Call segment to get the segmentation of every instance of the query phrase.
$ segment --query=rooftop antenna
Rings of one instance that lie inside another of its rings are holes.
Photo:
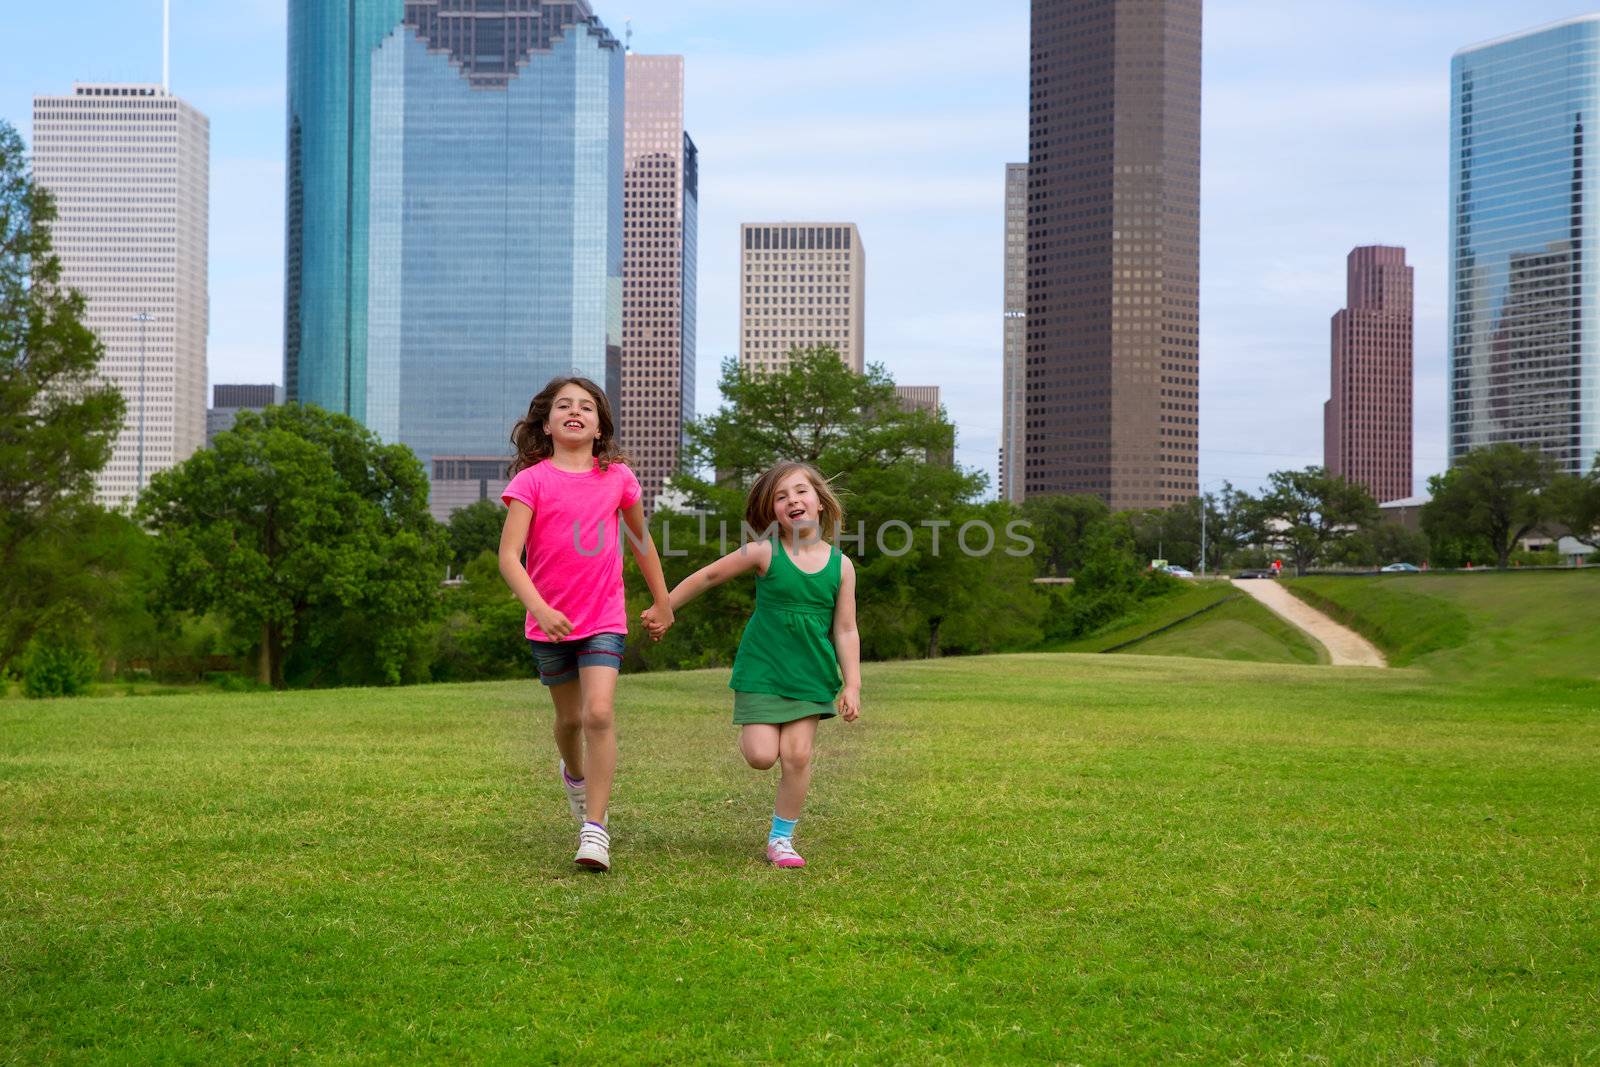
[[[631,23],[631,17],[625,20],[625,54],[632,54],[632,48],[631,43],[633,35],[633,31]]]
[[[163,0],[163,69],[162,86],[164,92],[170,92],[170,0]]]

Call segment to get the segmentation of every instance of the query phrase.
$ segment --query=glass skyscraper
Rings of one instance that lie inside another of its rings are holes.
[[[615,405],[621,387],[623,50],[583,0],[290,0],[289,15],[285,380],[289,398],[352,415],[388,441],[407,443],[431,467],[434,456],[499,458],[509,453],[508,433],[534,393],[552,376],[576,372],[602,384]]]
[[[1537,447],[1572,473],[1587,469],[1600,449],[1600,280],[1586,253],[1595,250],[1597,154],[1585,141],[1600,114],[1600,15],[1587,15],[1461,50],[1452,60],[1451,169],[1452,222],[1449,384],[1449,454],[1452,461],[1473,448],[1502,441]]]

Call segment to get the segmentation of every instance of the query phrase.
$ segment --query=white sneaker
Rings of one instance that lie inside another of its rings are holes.
[[[586,821],[586,784],[582,782],[575,786],[570,783],[566,774],[564,760],[559,763],[560,771],[560,778],[569,803],[569,809],[574,819],[581,824]]]
[[[609,870],[610,841],[608,832],[605,827],[593,822],[585,822],[580,830],[578,851],[575,856],[575,864],[601,872]]]

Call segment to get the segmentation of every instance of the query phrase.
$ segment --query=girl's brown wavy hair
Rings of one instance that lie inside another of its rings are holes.
[[[828,480],[811,464],[795,461],[785,461],[777,464],[762,473],[751,487],[747,496],[745,521],[753,531],[763,531],[776,522],[774,498],[779,485],[796,473],[803,473],[810,482],[817,495],[819,507],[818,523],[822,539],[831,543],[842,527],[845,512]]]
[[[626,462],[627,458],[615,437],[615,425],[608,399],[604,391],[588,378],[572,376],[554,378],[531,399],[527,415],[515,424],[510,438],[517,455],[508,468],[508,477],[555,454],[553,439],[544,429],[557,394],[568,385],[577,385],[593,398],[599,422],[600,436],[593,442],[592,455],[596,457],[603,471],[612,462]]]

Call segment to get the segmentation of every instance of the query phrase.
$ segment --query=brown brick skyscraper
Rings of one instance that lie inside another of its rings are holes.
[[[1116,508],[1166,506],[1198,493],[1198,328],[1201,0],[1032,0],[1028,255],[1025,480],[1026,493],[1094,493]]]
[[[619,434],[642,486],[645,511],[651,513],[666,480],[676,471],[685,423],[693,419],[695,390],[698,175],[696,146],[684,130],[684,61],[682,55],[626,55],[622,320],[623,338]]]
[[[1331,397],[1324,408],[1324,464],[1329,472],[1366,486],[1379,503],[1411,496],[1413,481],[1412,408],[1413,386],[1413,268],[1405,264],[1405,250],[1399,247],[1367,246],[1354,249],[1347,259],[1347,306],[1332,317]]]

